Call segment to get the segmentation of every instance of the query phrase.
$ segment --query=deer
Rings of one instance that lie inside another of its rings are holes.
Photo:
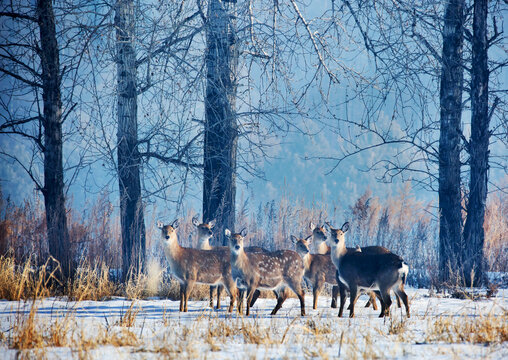
[[[231,274],[231,269],[229,261],[229,251],[225,251],[221,249],[204,250],[191,248],[186,248],[179,245],[178,238],[176,230],[179,224],[179,220],[177,219],[168,225],[164,225],[160,220],[156,223],[161,232],[161,238],[163,249],[169,264],[171,274],[177,279],[180,284],[180,312],[188,312],[188,298],[194,284],[216,285],[223,285],[226,289],[231,299],[228,311],[232,312],[237,291],[236,286]]]
[[[312,232],[312,237],[313,241],[316,245],[316,249],[319,254],[330,254],[330,247],[327,243],[327,238],[325,226],[317,226],[311,222],[309,226]],[[354,248],[347,248],[347,252],[356,252],[361,251],[368,254],[376,254],[389,253],[390,251],[384,247],[380,246],[367,246],[362,248],[358,245]],[[332,287],[332,308],[337,308],[337,297],[341,292],[340,286],[342,286],[339,282],[338,286]],[[369,299],[364,307],[372,306],[375,311],[378,310],[375,293],[369,291]],[[399,296],[396,295],[397,304],[400,309],[401,306]],[[343,306],[345,299],[345,294],[341,299]],[[345,292],[345,288],[341,291]],[[340,311],[341,315],[342,317],[342,311]]]
[[[401,285],[404,283],[408,273],[409,267],[401,257],[390,252],[379,254],[369,254],[364,252],[362,247],[362,252],[348,252],[345,243],[345,234],[349,229],[349,223],[345,222],[340,229],[333,228],[328,222],[327,224],[330,229],[331,237],[330,241],[331,249],[331,258],[337,270],[337,281],[343,282],[349,289],[350,293],[349,318],[354,317],[354,309],[358,291],[362,289],[371,290],[378,290],[378,295],[382,303],[382,309],[379,317],[388,316],[391,303],[392,303],[389,293],[392,289],[402,300],[405,306],[407,318],[410,316],[408,297]],[[342,292],[341,295],[341,307],[343,306],[342,301]],[[343,314],[339,311],[339,317]]]
[[[207,222],[200,223],[198,219],[200,215],[197,215],[192,218],[193,225],[197,228],[198,242],[197,248],[203,250],[212,250],[213,248],[208,241],[213,237],[213,232],[212,230],[216,223],[215,219]],[[220,285],[216,286],[210,286],[209,290],[210,302],[210,307],[213,308],[213,301],[214,297],[215,289],[217,290],[217,302],[216,309],[220,309],[220,305],[221,295],[223,287]]]
[[[296,252],[289,250],[282,250],[271,252],[246,252],[244,248],[244,238],[246,234],[245,228],[239,233],[232,233],[229,229],[225,229],[225,235],[229,240],[231,268],[233,278],[239,288],[243,288],[247,290],[247,302],[246,315],[250,315],[251,300],[256,289],[267,290],[273,290],[277,295],[277,303],[271,314],[272,316],[276,314],[287,297],[286,287],[289,287],[299,298],[301,310],[301,316],[305,316],[305,312],[304,293],[301,284],[304,273],[303,261]]]
[[[291,235],[291,239],[296,248],[296,252],[300,255],[303,261],[305,271],[304,272],[304,277],[312,284],[313,290],[313,309],[317,309],[317,303],[319,295],[323,289],[326,282],[337,288],[336,270],[329,254],[311,254],[310,249],[310,245],[312,242],[311,235],[304,239],[295,237],[294,235]]]
[[[324,225],[319,226],[310,221],[309,228],[312,232],[312,243],[314,243],[317,254],[330,254],[331,249],[327,242],[327,232]],[[331,308],[337,308],[337,297],[341,292],[341,288],[342,284],[339,282],[338,284],[332,286],[332,295]],[[371,292],[369,295],[369,299],[366,305],[366,308],[372,304],[374,310],[377,311],[378,309],[377,304],[375,300],[375,294]],[[348,251],[352,252],[357,251],[361,251],[361,247],[359,250],[357,244],[357,248],[348,248]],[[344,305],[345,300],[344,295],[341,299],[342,308]],[[342,293],[344,293],[346,289],[342,289]],[[340,310],[341,314],[343,312]]]

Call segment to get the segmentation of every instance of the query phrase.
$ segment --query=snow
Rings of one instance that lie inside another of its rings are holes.
[[[288,358],[336,357],[340,354],[341,358],[430,358],[434,359],[461,358],[483,358],[495,359],[508,358],[508,342],[494,342],[490,344],[457,342],[451,343],[441,340],[429,341],[430,326],[438,319],[456,320],[505,315],[508,308],[508,290],[502,289],[492,298],[473,301],[444,297],[429,296],[429,289],[406,289],[411,301],[411,318],[406,320],[404,310],[392,305],[392,316],[388,319],[378,319],[379,311],[363,307],[367,299],[366,295],[359,298],[355,308],[356,317],[349,320],[347,309],[343,318],[337,318],[338,310],[329,308],[330,298],[326,296],[320,297],[317,311],[311,308],[312,296],[306,295],[307,316],[299,317],[299,303],[297,299],[288,299],[275,317],[269,315],[275,304],[275,298],[259,299],[252,310],[252,316],[248,317],[227,313],[227,298],[219,312],[208,308],[208,301],[189,301],[189,313],[178,312],[179,302],[165,299],[155,299],[130,301],[123,298],[116,298],[106,301],[88,301],[74,302],[59,298],[47,298],[36,302],[36,324],[46,334],[58,326],[64,324],[63,334],[70,339],[67,346],[59,347],[53,346],[23,351],[36,357],[53,358],[73,358],[85,356],[92,359],[115,358],[158,358],[162,357],[232,359],[243,359],[247,357],[276,359]],[[1,359],[14,359],[18,357],[18,350],[8,348],[9,340],[34,306],[33,302],[16,302],[0,301],[0,329],[3,334],[0,349]],[[91,346],[82,340],[99,338],[102,333],[109,339],[115,334],[129,336],[134,340],[124,346],[116,346],[99,341]],[[403,331],[390,331],[402,322]],[[131,314],[134,319],[129,325],[125,315]]]

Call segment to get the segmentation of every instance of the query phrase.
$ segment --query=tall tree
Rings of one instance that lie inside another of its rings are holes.
[[[19,135],[34,142],[37,149],[34,153],[42,154],[44,179],[40,182],[32,162],[24,162],[18,155],[2,151],[3,155],[13,159],[25,169],[43,195],[44,199],[49,253],[60,263],[63,277],[68,278],[72,272],[67,216],[65,204],[63,157],[63,134],[62,125],[65,118],[73,108],[72,106],[64,112],[61,89],[63,76],[68,73],[69,69],[62,69],[60,62],[60,50],[58,46],[55,11],[51,0],[38,0],[35,5],[21,2],[12,2],[2,5],[0,12],[2,23],[7,25],[6,30],[2,31],[1,50],[2,65],[0,69],[2,80],[13,87],[3,87],[2,106],[6,111],[3,116],[0,133]],[[39,104],[39,95],[42,91],[42,108],[33,105]],[[22,104],[28,104],[25,108]]]
[[[60,88],[61,84],[59,52],[55,24],[55,18],[51,0],[37,0],[37,20],[40,32],[40,42],[41,48],[40,53],[42,73],[42,93],[44,108],[42,124],[44,128],[44,144],[43,148],[44,158],[44,186],[42,190],[45,204],[49,248],[50,252],[61,264],[64,277],[68,277],[71,273],[69,236],[65,206],[63,170],[62,104]]]
[[[236,163],[238,136],[238,130],[236,116],[236,103],[238,48],[235,21],[236,0],[210,0],[208,7],[208,19],[206,37],[207,46],[205,59],[207,72],[206,81],[205,110],[204,159],[203,192],[203,221],[209,221],[216,218],[219,240],[224,244],[223,228],[234,229],[235,219],[236,173]]]
[[[464,230],[463,265],[465,282],[469,286],[485,284],[484,244],[485,234],[483,225],[484,223],[487,194],[489,159],[490,121],[488,100],[489,96],[489,79],[488,56],[487,26],[488,0],[474,0],[473,12],[472,54],[471,79],[471,140],[466,144],[470,157],[470,172],[469,191],[467,203],[467,215]]]
[[[133,0],[119,0],[116,5],[115,14],[116,42],[117,90],[117,119],[118,123],[117,134],[117,160],[120,201],[121,232],[122,240],[122,276],[124,280],[128,277],[130,270],[136,273],[142,269],[145,260],[146,244],[143,203],[141,191],[140,168],[140,157],[138,149],[137,91],[137,86],[135,42],[135,5]]]
[[[440,99],[440,113],[439,162],[439,180],[438,184],[440,229],[439,234],[439,268],[441,281],[450,281],[460,267],[461,261],[460,255],[463,247],[462,234],[462,229],[460,173],[461,167],[460,157],[461,147],[461,128],[463,77],[463,42],[464,20],[464,0],[451,0],[446,3],[445,8],[443,32],[443,42],[441,68]]]

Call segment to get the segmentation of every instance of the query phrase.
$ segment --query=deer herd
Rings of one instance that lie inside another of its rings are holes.
[[[217,309],[220,308],[221,291],[224,287],[230,298],[228,311],[232,312],[236,301],[239,313],[243,313],[243,301],[246,296],[246,315],[250,315],[250,310],[262,290],[272,290],[278,300],[270,315],[275,315],[290,294],[288,289],[295,293],[300,302],[301,316],[305,315],[304,292],[302,286],[304,277],[313,287],[313,309],[317,309],[318,298],[326,283],[332,286],[332,308],[337,308],[337,298],[340,294],[339,316],[342,316],[348,290],[350,295],[349,316],[354,317],[354,308],[359,292],[364,291],[371,297],[365,306],[371,306],[377,311],[376,296],[381,304],[380,317],[388,316],[391,303],[390,291],[394,291],[399,308],[402,299],[408,318],[410,315],[408,297],[404,288],[409,268],[402,258],[382,246],[373,246],[350,248],[346,247],[345,235],[349,228],[349,222],[344,223],[341,228],[335,228],[328,222],[323,226],[317,226],[311,222],[309,226],[312,234],[305,238],[290,237],[297,251],[289,250],[269,251],[261,247],[244,247],[244,240],[247,234],[245,229],[236,234],[225,228],[225,235],[230,246],[214,247],[210,245],[215,221],[201,224],[195,216],[192,221],[197,230],[198,238],[198,248],[188,248],[180,246],[177,235],[178,219],[167,225],[159,221],[157,224],[161,231],[163,248],[168,262],[170,271],[180,284],[180,311],[187,312],[189,295],[195,284],[204,284],[210,286],[210,306],[213,307],[214,292],[217,292]],[[310,252],[312,243],[317,253]]]

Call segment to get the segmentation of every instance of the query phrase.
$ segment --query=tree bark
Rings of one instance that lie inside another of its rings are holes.
[[[466,221],[464,231],[463,263],[466,286],[475,286],[484,284],[486,279],[484,274],[485,262],[483,249],[485,236],[483,228],[487,195],[489,144],[490,133],[489,128],[488,91],[489,74],[488,63],[487,26],[488,0],[474,0],[472,56],[471,101],[472,106],[471,117],[471,138],[469,144],[470,166],[470,179]]]
[[[439,191],[440,230],[439,235],[440,250],[439,269],[440,281],[449,282],[458,275],[462,276],[462,273],[457,273],[462,262],[460,256],[463,243],[461,234],[462,228],[460,178],[460,141],[463,81],[463,62],[462,58],[463,44],[464,0],[449,0],[446,5],[444,21],[440,99],[440,107],[439,172]]]
[[[64,279],[70,277],[72,271],[64,192],[63,165],[62,113],[62,106],[60,86],[60,70],[59,51],[56,38],[55,19],[51,0],[38,0],[37,5],[37,18],[40,34],[40,53],[42,73],[42,93],[44,109],[42,123],[44,130],[44,186],[42,190],[45,204],[49,252],[54,258],[60,262]]]
[[[215,218],[219,244],[225,245],[224,228],[234,229],[235,217],[236,173],[236,161],[238,134],[236,118],[237,65],[238,61],[237,42],[235,23],[235,3],[218,0],[210,0],[208,10],[207,45],[206,59],[207,79],[205,102],[204,170],[203,195],[203,220],[207,222]]]
[[[115,19],[117,56],[116,60],[117,68],[117,84],[118,88],[117,107],[118,124],[117,137],[118,174],[119,179],[121,228],[122,236],[122,278],[126,280],[131,270],[134,274],[143,269],[146,250],[144,215],[141,192],[140,169],[140,158],[138,149],[137,128],[137,98],[135,36],[135,6],[133,0],[120,0],[117,4]]]

